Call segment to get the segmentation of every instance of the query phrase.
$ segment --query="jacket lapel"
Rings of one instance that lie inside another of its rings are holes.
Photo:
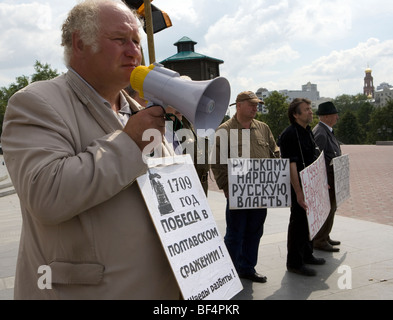
[[[327,136],[328,136],[330,141],[331,141],[332,147],[334,150],[336,154],[336,156],[340,156],[341,154],[341,149],[337,139],[335,136],[326,125],[322,124],[324,125],[322,125],[326,132]]]
[[[121,130],[122,126],[121,125],[114,115],[111,109],[110,109],[102,102],[97,94],[83,81],[72,71],[68,71],[66,75],[67,81],[79,99],[88,110],[92,116],[107,134],[111,133],[117,130]]]

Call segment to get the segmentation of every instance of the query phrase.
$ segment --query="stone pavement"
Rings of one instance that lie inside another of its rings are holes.
[[[257,271],[268,277],[268,282],[264,284],[251,283],[247,280],[242,280],[244,290],[234,299],[312,300],[393,300],[393,146],[351,145],[342,145],[342,154],[348,154],[350,159],[350,179],[351,197],[338,208],[332,233],[332,239],[341,240],[340,253],[329,253],[315,250],[315,256],[324,258],[328,262],[322,266],[311,266],[318,271],[317,277],[310,278],[286,272],[286,240],[290,209],[269,209],[259,252]],[[209,202],[218,224],[222,237],[225,233],[225,199],[222,193],[218,189],[212,177],[209,177]],[[350,276],[352,289],[346,289],[346,275]]]
[[[305,277],[287,272],[285,267],[286,257],[286,240],[289,215],[289,209],[269,209],[265,227],[265,232],[261,242],[257,270],[268,277],[268,282],[263,284],[242,280],[244,289],[233,300],[393,300],[393,209],[392,184],[393,178],[393,146],[342,146],[343,153],[349,153],[351,169],[351,198],[339,208],[332,233],[332,238],[341,241],[340,252],[334,253],[315,251],[315,256],[326,258],[327,262],[324,266],[314,266],[318,273],[316,277]],[[0,300],[13,299],[14,274],[21,227],[21,220],[18,196],[12,193],[12,187],[6,196],[0,197]],[[213,180],[209,178],[209,193],[208,200],[222,237],[225,233],[225,199],[222,192],[218,190]],[[4,172],[0,165],[0,186],[8,183],[7,178],[1,183]]]
[[[350,178],[351,198],[349,199],[339,207],[337,214],[348,217],[385,224],[393,226],[393,146],[351,145],[343,145],[342,150],[343,154],[348,154],[350,159]]]

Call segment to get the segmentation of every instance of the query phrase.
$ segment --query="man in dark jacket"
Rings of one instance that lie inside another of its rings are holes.
[[[332,102],[326,102],[319,105],[317,113],[319,117],[320,121],[313,130],[316,143],[322,152],[324,151],[327,173],[328,183],[330,187],[329,192],[331,207],[330,212],[326,221],[316,236],[315,236],[313,244],[315,249],[331,252],[338,252],[339,248],[332,246],[341,244],[337,241],[331,240],[329,235],[333,227],[334,217],[337,207],[335,194],[334,181],[334,173],[332,159],[341,155],[341,148],[334,134],[333,127],[337,122],[339,118],[337,109]]]
[[[301,171],[313,163],[318,157],[320,153],[315,142],[310,126],[313,119],[313,113],[310,100],[301,98],[297,98],[293,100],[288,109],[288,114],[291,125],[283,131],[278,142],[281,152],[281,157],[290,159],[291,196],[292,200],[290,220],[288,228],[287,255],[287,271],[307,276],[316,276],[316,271],[306,265],[321,265],[325,263],[325,259],[313,257],[313,245],[309,238],[309,233],[306,209],[307,207],[301,185],[299,173]]]

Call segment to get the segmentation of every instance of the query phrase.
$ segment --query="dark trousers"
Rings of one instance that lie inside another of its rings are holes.
[[[226,232],[224,240],[226,246],[236,269],[239,274],[253,274],[256,272],[255,267],[257,263],[260,240],[263,234],[264,228],[264,224],[267,214],[267,209],[253,209],[229,210],[228,200],[227,199],[226,214]]]
[[[309,238],[309,231],[306,211],[297,203],[296,199],[296,195],[292,192],[292,203],[289,226],[288,228],[287,249],[287,267],[298,268],[304,265],[304,261],[308,259],[312,256],[313,252],[313,245]]]

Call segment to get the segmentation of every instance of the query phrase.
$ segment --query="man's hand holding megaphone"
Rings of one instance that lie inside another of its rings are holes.
[[[163,107],[159,106],[152,106],[133,114],[128,121],[123,131],[137,144],[141,151],[143,151],[147,145],[151,144],[151,148],[153,149],[159,145],[162,141],[162,139],[154,139],[153,135],[149,141],[143,141],[143,134],[148,130],[155,130],[160,133],[162,138],[165,133],[165,111]]]

